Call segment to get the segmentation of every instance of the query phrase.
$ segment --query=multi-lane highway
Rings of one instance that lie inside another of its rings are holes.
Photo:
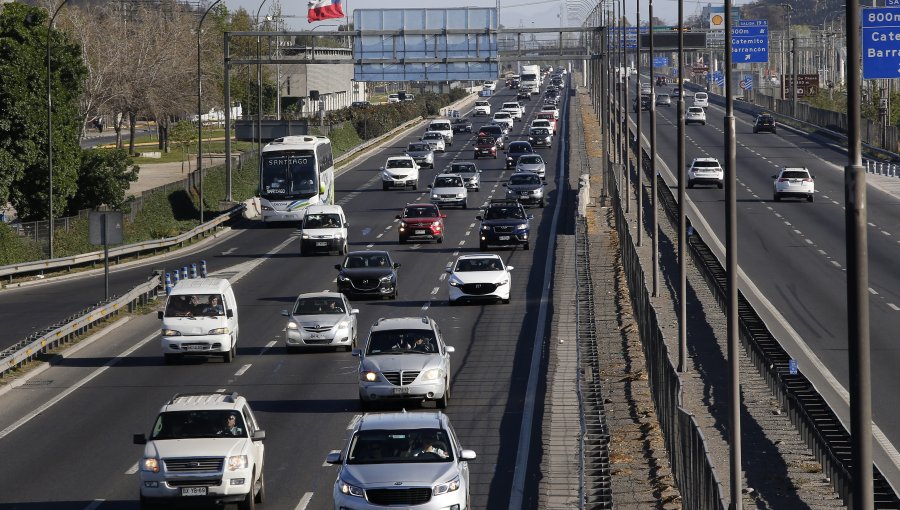
[[[752,117],[737,111],[738,252],[740,266],[760,292],[784,318],[788,327],[778,330],[792,330],[845,390],[849,390],[848,371],[845,224],[843,167],[847,161],[846,154],[783,127],[777,135],[752,132]],[[900,248],[900,199],[871,186],[868,190],[868,239],[872,357],[873,419],[893,445],[900,445],[900,394],[886,389],[900,386],[900,375],[895,368],[900,361],[896,332],[900,327],[900,274],[895,267]],[[707,125],[686,125],[686,164],[696,157],[713,157],[725,162],[723,109],[714,105],[707,109]],[[815,203],[791,199],[773,202],[773,176],[781,166],[807,166],[815,176]],[[713,186],[688,189],[687,194],[724,245],[725,235],[725,192]],[[676,167],[677,130],[676,105],[670,108],[657,106],[657,154],[673,172],[686,172]],[[800,368],[814,380],[828,385],[818,367],[806,364]],[[779,338],[791,354],[801,358],[802,354],[785,335]],[[641,124],[645,137],[649,138],[649,114],[644,112]],[[837,395],[842,392],[820,387],[820,391]],[[837,411],[846,417],[847,409]],[[692,105],[688,96],[686,106]]]
[[[0,507],[11,509],[88,509],[138,508],[137,463],[142,448],[130,443],[133,433],[148,432],[158,408],[176,392],[226,389],[246,395],[267,433],[265,475],[269,509],[329,509],[336,467],[323,465],[326,454],[344,445],[347,424],[360,412],[357,396],[357,360],[348,353],[323,351],[287,355],[283,345],[284,318],[280,314],[299,293],[334,289],[336,256],[300,257],[295,228],[267,228],[249,222],[238,227],[244,230],[198,252],[113,273],[112,286],[116,293],[145,278],[150,268],[175,267],[206,258],[211,272],[233,277],[241,315],[241,334],[236,362],[192,361],[164,366],[158,343],[159,323],[154,314],[131,318],[37,374],[25,384],[0,394],[0,476]],[[460,254],[478,251],[477,205],[506,194],[502,184],[510,174],[502,158],[477,161],[483,171],[481,190],[470,195],[468,210],[446,210],[446,236],[443,244],[398,244],[395,216],[406,203],[429,201],[428,191],[382,191],[378,169],[388,155],[401,154],[407,143],[422,133],[419,128],[354,164],[339,177],[336,198],[350,217],[350,249],[388,249],[400,264],[399,297],[396,301],[357,301],[361,336],[378,317],[431,315],[456,351],[452,356],[451,399],[447,412],[464,447],[477,451],[478,458],[470,464],[473,508],[507,508],[516,470],[527,470],[523,487],[527,508],[536,501],[536,440],[519,446],[523,417],[532,418],[524,399],[531,366],[540,298],[553,276],[545,274],[545,260],[552,255],[551,225],[559,196],[556,184],[564,174],[565,142],[540,151],[548,162],[548,207],[533,209],[531,250],[497,249],[513,270],[511,303],[448,307],[444,268]],[[21,338],[30,328],[50,322],[100,298],[99,278],[77,279],[0,293],[0,306],[21,320],[4,325],[3,346]],[[458,134],[452,147],[437,156],[434,170],[422,170],[422,182],[428,182],[452,161],[472,160],[474,135]],[[536,99],[526,107],[524,122],[515,123],[513,139],[527,139],[526,128],[540,103]],[[513,92],[503,88],[491,100],[495,112],[504,100],[514,100]],[[563,101],[559,140],[564,141],[567,104]],[[487,120],[474,119],[476,129]]]

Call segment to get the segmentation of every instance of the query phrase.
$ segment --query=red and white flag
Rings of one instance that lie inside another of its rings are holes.
[[[342,10],[341,0],[309,0],[308,5],[308,22],[320,21],[321,20],[344,17],[344,14]]]

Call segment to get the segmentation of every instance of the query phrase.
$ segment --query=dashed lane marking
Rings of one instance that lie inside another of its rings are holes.
[[[253,364],[246,364],[241,367],[235,374],[236,377],[239,376],[243,375],[252,365]]]
[[[124,473],[127,475],[132,475],[136,473],[137,472],[139,467],[137,462],[136,462]]]
[[[431,295],[436,295],[439,291],[440,287],[434,287],[431,292]]]
[[[900,311],[900,307],[892,303],[887,303],[887,305],[895,311]]]
[[[295,510],[305,510],[310,502],[313,496],[313,492],[306,492],[300,500],[298,504],[295,508]]]
[[[871,294],[876,295],[878,295],[878,292],[875,290],[871,288],[868,288],[868,290]]]

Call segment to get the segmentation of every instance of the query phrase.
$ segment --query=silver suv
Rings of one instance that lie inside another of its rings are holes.
[[[405,318],[380,318],[371,328],[364,349],[353,349],[353,355],[360,358],[358,370],[359,399],[363,410],[368,410],[372,404],[379,401],[400,400],[434,400],[439,410],[447,407],[450,394],[450,355],[455,349],[445,344],[441,333],[435,321],[427,317],[409,317]]]
[[[352,421],[349,427],[349,440],[342,450],[327,454],[326,463],[340,466],[333,490],[334,509],[376,510],[386,508],[414,508],[424,510],[469,510],[470,473],[468,463],[476,458],[475,451],[463,449],[446,415],[440,412],[425,412],[410,413],[404,412],[367,414]]]
[[[265,431],[261,429],[245,398],[236,393],[205,392],[176,394],[162,407],[149,436],[137,433],[132,441],[145,447],[139,463],[139,486],[141,509],[178,503],[211,503],[215,504],[236,503],[241,510],[249,510],[265,500],[264,465],[264,447]]]

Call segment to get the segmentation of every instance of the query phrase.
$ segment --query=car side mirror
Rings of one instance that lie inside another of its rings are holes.
[[[341,270],[341,265],[339,264],[337,264],[333,267],[337,270]]]
[[[455,348],[452,346],[447,345],[446,347],[445,345],[445,349],[447,353],[451,353],[455,352]]]
[[[158,319],[160,319],[160,320],[164,318],[164,311],[158,311]]]
[[[327,454],[325,462],[331,465],[336,465],[341,464],[341,452],[337,451],[338,452],[331,452]]]
[[[402,219],[401,214],[400,216],[399,214],[394,217],[397,219]]]
[[[446,273],[452,273],[453,271],[454,270],[450,267],[446,267],[445,270]]]
[[[344,225],[345,228],[349,228],[350,226],[349,222],[345,222]]]
[[[350,312],[351,315],[355,315],[359,314],[359,309],[351,309]]]
[[[477,218],[476,219],[480,221],[484,219],[481,217],[483,216],[479,215],[475,217]]]
[[[281,313],[282,316],[288,316],[290,315],[287,310],[282,310]]]
[[[251,438],[252,441],[262,441],[266,439],[266,434],[265,430],[256,430],[253,434]]]
[[[534,215],[533,214],[529,214],[527,217],[527,219],[531,220],[534,219]]]
[[[351,355],[354,357],[360,357],[362,352],[361,349],[354,349],[351,351]]]
[[[226,317],[229,318],[233,318],[234,314],[234,310],[232,309],[227,309],[226,312]]]
[[[476,454],[477,453],[472,450],[462,450],[460,453],[460,459],[466,461],[472,460],[476,459]]]
[[[145,434],[141,433],[142,434],[134,434],[133,437],[133,444],[140,445],[145,445],[147,442],[147,438]]]
[[[395,262],[392,267],[395,269],[399,268],[400,266],[401,268],[401,264],[396,262]]]

